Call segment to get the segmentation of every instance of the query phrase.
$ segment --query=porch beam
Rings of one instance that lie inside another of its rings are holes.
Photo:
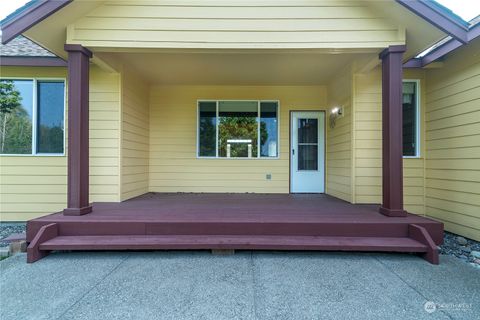
[[[91,212],[92,208],[89,203],[89,94],[89,60],[92,56],[91,51],[81,45],[73,44],[67,44],[63,47],[68,53],[68,184],[67,207],[64,211],[64,215],[83,215]]]
[[[383,172],[382,183],[383,199],[380,211],[383,215],[399,217],[407,215],[403,207],[403,167],[402,118],[402,66],[403,54],[406,50],[405,45],[398,45],[389,47],[380,53],[379,57],[382,61],[382,168]]]

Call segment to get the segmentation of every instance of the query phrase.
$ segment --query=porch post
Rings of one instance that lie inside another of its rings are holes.
[[[64,215],[83,215],[91,212],[92,208],[89,203],[89,109],[89,59],[93,56],[89,50],[78,44],[66,44],[63,49],[68,52],[68,184],[67,207],[64,211]]]
[[[403,54],[407,48],[403,45],[397,45],[386,48],[379,56],[382,61],[382,155],[383,180],[382,184],[383,198],[382,205],[379,210],[383,215],[399,217],[406,216],[406,212],[403,207],[403,167],[402,163],[403,159],[402,129],[402,72]]]

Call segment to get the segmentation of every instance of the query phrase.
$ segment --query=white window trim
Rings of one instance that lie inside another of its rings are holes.
[[[66,79],[64,78],[36,77],[35,78],[29,77],[0,77],[0,80],[28,80],[33,82],[32,107],[32,152],[29,154],[0,154],[0,157],[64,157],[66,154],[66,133],[67,129],[66,118]],[[37,153],[37,138],[38,114],[37,87],[37,83],[42,81],[63,82],[64,84],[64,90],[63,113],[64,124],[63,137],[63,153]]]
[[[196,131],[196,159],[209,159],[232,160],[246,160],[250,161],[255,160],[276,160],[280,159],[280,101],[276,100],[234,99],[221,99],[217,100],[207,99],[197,99],[197,108]],[[260,157],[260,147],[258,142],[257,146],[258,150],[257,153],[257,157],[248,158],[246,157],[229,158],[225,157],[220,157],[219,154],[218,145],[219,104],[220,101],[235,102],[257,102],[257,126],[260,131],[260,124],[259,126],[260,116],[260,103],[265,102],[275,102],[277,105],[277,157]],[[215,102],[216,104],[216,156],[199,156],[199,131],[200,109],[200,102]]]
[[[403,158],[407,159],[411,158],[409,159],[421,158],[421,126],[422,128],[421,119],[421,103],[420,105],[421,97],[421,93],[420,80],[418,79],[404,79],[403,78],[402,83],[408,82],[412,82],[416,83],[416,137],[416,141],[415,155],[411,156],[403,156]],[[402,151],[402,156],[403,154],[403,149]]]

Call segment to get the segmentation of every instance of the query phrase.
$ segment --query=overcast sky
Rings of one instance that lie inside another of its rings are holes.
[[[449,8],[464,19],[468,21],[480,14],[480,0],[436,0],[440,3]],[[25,4],[29,0],[0,0],[0,19],[4,18],[16,9]]]

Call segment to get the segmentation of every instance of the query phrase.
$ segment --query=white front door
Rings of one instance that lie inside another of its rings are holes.
[[[325,112],[291,112],[291,149],[290,188],[292,193],[324,193],[324,188],[325,134],[324,134]]]

